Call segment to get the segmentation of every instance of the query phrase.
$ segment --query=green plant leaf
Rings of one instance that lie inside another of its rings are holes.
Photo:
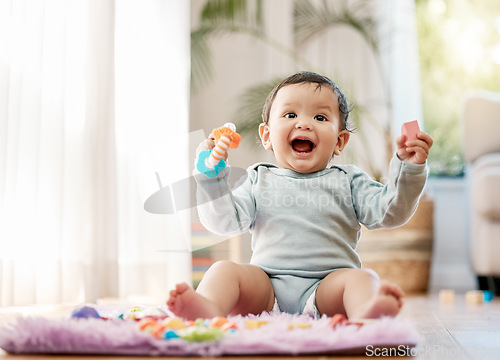
[[[252,1],[242,0],[208,0],[205,4],[201,12],[200,22],[202,26],[220,25],[222,23],[239,24],[243,24],[254,27],[260,27],[263,25],[262,8],[262,4],[261,0]]]
[[[377,23],[370,11],[369,6],[373,5],[368,1],[358,1],[354,3],[344,1],[336,10],[331,6],[331,2],[323,1],[316,7],[311,1],[295,0],[294,5],[294,36],[296,46],[301,46],[308,42],[311,38],[333,26],[345,25],[357,31],[375,52],[378,48],[377,30],[376,29]]]
[[[256,136],[258,139],[258,132],[259,124],[262,123],[262,119],[261,115],[264,104],[267,97],[272,90],[282,79],[281,77],[277,77],[257,84],[244,90],[238,97],[237,102],[237,108],[233,117],[235,123],[240,134],[250,136]]]
[[[243,0],[208,0],[204,5],[200,13],[200,26],[191,32],[191,92],[195,93],[204,85],[211,80],[213,71],[212,62],[212,55],[208,40],[213,37],[221,36],[228,33],[245,33],[257,37],[262,37],[264,32],[262,0],[255,0],[251,1]]]
[[[195,93],[207,83],[211,80],[213,71],[212,54],[206,38],[207,38],[209,31],[203,28],[201,28],[191,33],[191,92]]]

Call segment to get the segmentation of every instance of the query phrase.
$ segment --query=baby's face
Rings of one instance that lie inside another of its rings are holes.
[[[349,134],[348,130],[342,130],[339,110],[338,97],[331,87],[323,85],[320,89],[316,84],[308,83],[285,85],[278,92],[271,108],[269,122],[260,128],[261,141],[267,150],[273,149],[279,167],[290,169],[302,173],[308,173],[322,170],[326,168],[333,154],[339,155],[349,139]]]

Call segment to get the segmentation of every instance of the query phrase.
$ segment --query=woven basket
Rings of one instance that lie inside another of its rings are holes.
[[[381,278],[397,284],[407,293],[422,293],[428,290],[432,254],[433,234],[433,200],[425,196],[420,202],[418,209],[410,221],[402,227],[392,229],[370,230],[363,228],[357,251],[361,258],[363,268],[370,268],[377,272]]]

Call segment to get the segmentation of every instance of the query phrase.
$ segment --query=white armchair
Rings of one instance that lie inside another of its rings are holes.
[[[467,171],[470,223],[470,246],[472,267],[478,279],[478,285],[481,290],[493,290],[500,296],[500,93],[495,93],[484,91],[475,91],[466,99],[463,117],[463,152],[468,166]]]

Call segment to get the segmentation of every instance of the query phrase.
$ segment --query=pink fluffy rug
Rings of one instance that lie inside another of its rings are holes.
[[[411,324],[400,319],[386,318],[364,324],[364,326],[344,324],[332,327],[330,318],[313,319],[308,317],[278,313],[264,314],[259,316],[233,317],[226,319],[234,323],[236,329],[226,332],[221,339],[214,341],[189,341],[182,338],[165,339],[156,337],[146,331],[140,330],[138,321],[113,318],[109,320],[94,318],[77,319],[68,317],[62,318],[20,317],[13,323],[0,328],[0,347],[10,353],[95,354],[124,354],[128,355],[175,356],[195,355],[204,356],[236,355],[279,354],[297,355],[302,354],[330,354],[349,353],[366,354],[367,350],[378,347],[399,348],[414,348],[418,340],[418,334]],[[265,325],[251,329],[248,325],[248,320],[262,321]]]

